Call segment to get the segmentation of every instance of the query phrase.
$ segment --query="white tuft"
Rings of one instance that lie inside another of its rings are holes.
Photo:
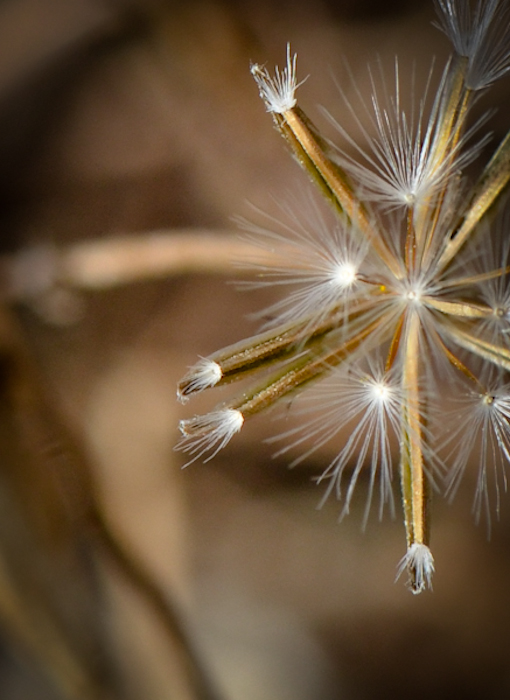
[[[282,114],[295,106],[297,101],[295,97],[295,93],[297,89],[304,81],[298,83],[296,75],[297,57],[295,53],[291,58],[290,44],[287,44],[287,61],[286,66],[281,72],[276,66],[274,77],[270,75],[269,71],[264,67],[257,64],[251,64],[251,72],[258,86],[260,95],[266,105],[267,111]]]
[[[423,286],[419,284],[414,284],[410,286],[405,285],[405,289],[402,293],[402,298],[407,304],[418,305],[422,304],[423,290]]]
[[[214,387],[221,379],[223,375],[221,367],[217,362],[204,358],[190,368],[188,373],[180,383],[177,392],[178,399],[183,403],[187,402],[188,394],[198,393],[206,389]]]
[[[330,313],[332,306],[343,304],[345,308],[353,300],[367,293],[367,289],[363,282],[363,277],[371,272],[371,259],[369,245],[352,226],[336,222],[330,212],[321,209],[319,202],[307,194],[286,203],[277,202],[283,214],[282,220],[258,211],[268,222],[268,227],[255,225],[240,219],[239,224],[248,232],[247,241],[264,251],[260,264],[255,256],[250,268],[258,273],[255,281],[240,283],[243,288],[249,289],[279,286],[288,289],[288,294],[261,313],[268,320],[266,328],[307,318],[313,323],[322,319]],[[278,253],[278,258],[268,264],[266,251]]]
[[[400,577],[404,570],[408,570],[410,575],[410,586],[413,593],[418,594],[427,589],[432,590],[432,577],[435,569],[433,556],[428,546],[421,543],[414,543],[408,549],[405,555],[399,563],[396,580]]]
[[[371,392],[373,396],[376,401],[383,405],[388,403],[391,399],[391,394],[392,390],[388,385],[382,382],[375,382],[370,388]]]
[[[352,286],[355,282],[357,278],[357,266],[348,260],[338,261],[332,272],[332,282],[342,289]]]
[[[481,337],[483,332],[493,344],[503,344],[506,348],[510,348],[509,340],[510,324],[510,276],[506,270],[510,256],[510,237],[505,233],[509,230],[510,219],[506,213],[502,218],[491,222],[494,227],[494,240],[489,243],[488,239],[490,234],[487,223],[483,232],[485,236],[481,235],[478,240],[478,245],[471,255],[467,265],[474,277],[480,277],[477,285],[481,299],[492,309],[492,313],[485,319],[481,319]],[[495,270],[500,269],[503,274],[496,275],[489,279],[484,279],[483,273],[490,269]]]
[[[473,13],[471,9],[471,3],[467,0],[435,0],[440,21],[438,26],[449,38],[458,54],[468,59],[466,83],[469,88],[476,90],[487,87],[510,70],[510,20],[508,3],[498,0],[478,0]]]
[[[204,461],[208,461],[227,445],[234,435],[240,431],[244,422],[244,416],[239,410],[230,408],[223,408],[202,416],[196,416],[190,419],[181,420],[179,426],[183,437],[176,448],[190,455],[191,459],[188,464],[208,454]]]
[[[476,392],[472,389],[463,396],[458,397],[455,401],[450,419],[446,416],[443,425],[450,425],[453,420],[456,427],[447,433],[440,447],[450,465],[446,483],[446,495],[453,498],[468,465],[478,464],[478,473],[473,508],[477,523],[485,513],[488,535],[491,529],[491,506],[495,506],[495,514],[499,516],[501,493],[507,491],[507,483],[510,466],[510,385],[503,384],[498,373],[494,372],[492,379],[488,377],[486,391]]]
[[[402,408],[402,398],[400,389],[391,374],[386,372],[380,362],[369,363],[368,371],[354,363],[347,368],[336,368],[327,375],[324,381],[295,401],[294,412],[305,417],[304,423],[281,435],[277,439],[291,439],[288,445],[280,450],[278,454],[286,453],[289,449],[305,445],[306,449],[291,465],[298,464],[329,442],[344,436],[344,444],[317,482],[328,482],[321,504],[333,493],[342,504],[340,515],[342,520],[349,512],[356,486],[363,479],[362,472],[367,472],[368,489],[362,527],[366,526],[375,492],[379,491],[379,519],[387,505],[393,518],[395,509],[392,488],[393,459],[392,448],[399,430]]]
[[[369,68],[369,76],[373,91],[371,104],[367,105],[352,75],[353,90],[360,105],[351,103],[350,98],[340,89],[345,105],[356,122],[369,148],[362,148],[327,111],[323,110],[327,117],[354,151],[362,158],[362,163],[346,151],[341,150],[338,157],[341,163],[360,183],[360,193],[364,199],[379,202],[383,209],[390,210],[402,207],[417,207],[442,190],[453,175],[460,173],[477,155],[488,139],[483,139],[466,149],[464,147],[484,121],[483,117],[475,124],[457,141],[452,138],[450,157],[437,160],[438,145],[444,137],[442,129],[442,118],[449,96],[449,65],[443,72],[431,110],[427,117],[425,110],[426,99],[432,75],[431,69],[425,95],[407,114],[401,107],[401,85],[398,62],[395,62],[395,93],[391,95],[385,81],[383,65],[379,65],[383,88],[378,92],[373,72]]]

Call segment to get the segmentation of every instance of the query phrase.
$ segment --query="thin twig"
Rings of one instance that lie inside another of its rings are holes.
[[[98,291],[139,281],[193,273],[224,274],[240,274],[231,263],[256,257],[273,262],[276,256],[238,238],[235,232],[192,229],[187,230],[156,231],[83,242],[60,248],[44,245],[25,249],[12,256],[5,256],[0,262],[4,278],[4,293],[8,299],[19,301],[35,298],[60,286],[73,290]],[[282,261],[282,253],[276,259]]]
[[[167,634],[170,648],[177,651],[184,677],[189,685],[191,697],[201,700],[220,700],[204,668],[175,603],[168,591],[164,593],[141,564],[111,530],[98,499],[92,476],[93,472],[87,453],[80,440],[63,420],[51,402],[47,400],[45,391],[13,317],[7,310],[0,307],[0,326],[4,329],[2,351],[9,357],[12,376],[7,389],[10,393],[9,401],[31,449],[51,458],[51,467],[58,470],[56,476],[61,481],[68,508],[70,521],[89,541],[94,551],[98,551],[116,566],[119,571],[140,595],[155,615]],[[48,445],[57,447],[48,456]]]

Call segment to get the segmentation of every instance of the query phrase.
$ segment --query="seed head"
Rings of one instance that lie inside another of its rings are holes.
[[[281,251],[281,262],[254,264],[258,279],[249,286],[277,285],[288,293],[263,313],[271,319],[262,332],[199,361],[178,385],[180,398],[257,373],[261,380],[207,415],[181,421],[181,448],[194,459],[213,456],[239,432],[246,420],[292,394],[292,408],[301,423],[277,437],[280,455],[292,449],[299,463],[331,441],[338,443],[336,454],[318,480],[341,501],[341,518],[349,512],[360,473],[367,471],[369,485],[364,517],[366,523],[378,483],[380,517],[385,506],[394,513],[392,479],[399,474],[407,546],[397,574],[407,570],[414,594],[430,588],[435,563],[430,548],[429,495],[432,488],[452,497],[464,473],[474,465],[479,469],[473,509],[478,519],[494,507],[498,513],[510,463],[510,248],[507,215],[501,214],[503,194],[510,182],[510,133],[502,142],[469,191],[465,186],[463,169],[478,155],[485,138],[470,146],[475,127],[467,126],[477,90],[487,87],[510,69],[509,4],[501,1],[437,0],[440,27],[452,42],[455,53],[442,72],[430,112],[426,112],[424,98],[409,117],[400,106],[401,85],[396,62],[394,96],[383,107],[371,72],[373,95],[367,128],[348,101],[369,146],[358,146],[339,128],[361,161],[328,145],[296,102],[297,60],[287,47],[287,66],[273,75],[257,65],[251,67],[262,98],[293,153],[330,206],[330,217],[312,199],[308,216],[282,204],[282,220],[266,217],[267,227],[242,223],[252,244]]]

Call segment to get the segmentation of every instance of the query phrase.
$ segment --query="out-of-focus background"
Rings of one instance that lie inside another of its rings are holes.
[[[476,527],[470,512],[477,470],[468,475],[455,502],[433,501],[433,545],[437,568],[434,593],[413,597],[393,576],[406,544],[401,520],[371,518],[366,533],[361,532],[363,501],[340,526],[335,502],[316,510],[322,491],[311,480],[321,472],[321,457],[292,471],[263,439],[279,431],[273,415],[259,418],[215,460],[181,469],[183,456],[174,452],[179,419],[215,404],[207,395],[184,407],[175,402],[175,382],[197,358],[258,330],[248,315],[269,303],[270,293],[238,293],[228,269],[203,272],[203,252],[172,271],[153,269],[173,235],[189,238],[200,231],[206,251],[214,249],[214,235],[237,237],[232,215],[254,216],[247,202],[277,216],[277,202],[303,186],[304,179],[271,124],[249,72],[250,61],[283,65],[287,41],[299,55],[299,75],[310,76],[300,91],[301,104],[331,137],[332,131],[316,107],[322,103],[357,138],[334,81],[350,92],[346,58],[359,89],[369,99],[368,62],[380,58],[392,78],[395,53],[403,72],[415,71],[417,85],[425,84],[433,56],[441,66],[450,47],[433,25],[432,2],[396,0],[237,0],[4,0],[0,5],[0,232],[3,300],[0,315],[0,697],[4,700],[328,700],[384,698],[508,698],[510,691],[510,496],[488,542],[485,527]],[[103,275],[96,286],[58,268],[64,253],[92,250],[98,242]],[[500,111],[490,120],[496,143],[508,126],[508,82],[502,81],[490,94]],[[118,260],[135,273],[115,280]]]

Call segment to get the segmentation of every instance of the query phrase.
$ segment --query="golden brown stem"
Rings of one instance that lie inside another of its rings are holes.
[[[483,217],[496,202],[510,181],[510,132],[509,132],[486,167],[475,187],[465,214],[459,226],[450,240],[439,261],[439,267],[444,268],[448,265],[475,230],[477,225]]]
[[[368,349],[372,344],[366,344],[371,335],[374,345],[383,342],[390,333],[395,317],[395,312],[391,310],[369,322],[361,325],[359,330],[351,335],[347,340],[343,340],[332,350],[333,340],[327,337],[322,346],[314,347],[310,355],[301,356],[292,364],[288,365],[265,381],[263,385],[248,392],[238,401],[228,406],[241,412],[244,417],[258,413],[271,405],[277,400],[323,374],[331,368],[339,365],[348,357],[352,356],[361,346]]]
[[[401,461],[401,481],[407,543],[408,549],[414,544],[423,544],[428,545],[429,535],[428,509],[429,491],[425,472],[422,446],[423,438],[420,405],[419,378],[419,343],[420,323],[418,313],[411,311],[406,320],[404,357],[403,362],[403,398]],[[412,586],[414,581],[414,572],[410,571]]]
[[[307,166],[307,159],[315,170],[312,174],[315,180],[321,180],[333,196],[339,209],[344,212],[359,232],[365,236],[387,266],[398,279],[403,275],[396,258],[384,240],[373,226],[365,208],[355,195],[345,173],[327,157],[322,144],[316,135],[309,120],[300,108],[296,107],[279,116],[277,121],[285,136],[285,130],[281,123],[281,119],[291,132],[293,138],[288,140],[291,146],[298,144],[297,155],[305,169],[310,170]]]

